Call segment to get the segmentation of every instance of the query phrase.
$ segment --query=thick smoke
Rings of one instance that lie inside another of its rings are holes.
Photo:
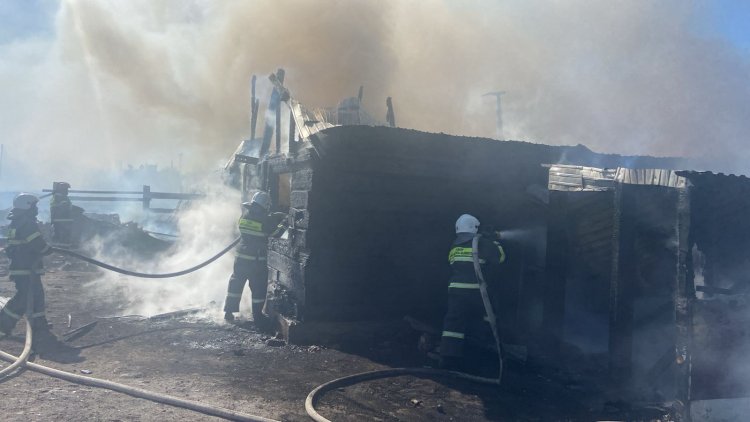
[[[421,130],[493,137],[494,131],[494,101],[480,94],[504,89],[505,137],[554,144],[584,144],[598,151],[632,154],[687,155],[708,158],[712,166],[723,171],[745,171],[748,154],[742,143],[750,123],[748,62],[725,41],[708,38],[695,29],[705,11],[701,3],[672,1],[648,2],[562,2],[334,1],[202,1],[136,0],[127,2],[70,0],[51,4],[58,8],[52,39],[42,36],[0,44],[1,128],[6,155],[0,183],[4,189],[46,185],[53,179],[69,179],[75,186],[90,187],[89,172],[113,169],[128,163],[168,163],[183,153],[185,167],[199,171],[214,169],[248,133],[248,80],[253,73],[260,75],[261,107],[267,103],[268,84],[265,76],[279,67],[287,69],[287,84],[295,96],[307,104],[333,106],[343,97],[355,95],[360,84],[365,85],[365,106],[376,116],[385,115],[385,96],[393,96],[399,125]]]

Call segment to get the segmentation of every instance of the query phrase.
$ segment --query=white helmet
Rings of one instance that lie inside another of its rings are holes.
[[[463,214],[457,219],[456,224],[456,233],[468,233],[477,234],[480,223],[478,219],[471,215],[467,214]]]
[[[32,208],[39,201],[36,196],[28,193],[21,193],[14,199],[13,204],[13,208],[23,210],[28,210]]]
[[[251,202],[259,205],[267,211],[270,210],[271,205],[271,201],[270,197],[268,193],[263,191],[258,191],[252,196]]]

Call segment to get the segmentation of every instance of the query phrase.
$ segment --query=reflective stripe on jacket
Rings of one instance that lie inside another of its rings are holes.
[[[6,249],[6,253],[10,259],[9,271],[9,275],[14,276],[20,276],[34,274],[43,274],[43,269],[41,257],[50,250],[41,233],[35,216],[17,216],[12,218],[8,233],[8,246]]]
[[[478,287],[473,260],[472,242],[473,238],[462,233],[454,242],[448,254],[448,260],[452,270],[452,275],[449,282],[449,288],[456,289],[478,289]],[[492,266],[500,264],[504,262],[506,258],[505,253],[501,245],[496,241],[492,241],[485,238],[479,238],[479,262],[483,269],[488,266]]]

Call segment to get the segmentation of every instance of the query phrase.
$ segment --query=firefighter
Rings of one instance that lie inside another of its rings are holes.
[[[8,216],[11,221],[8,234],[8,245],[4,250],[10,259],[9,272],[10,279],[15,283],[16,293],[5,305],[0,312],[0,338],[9,335],[13,330],[16,324],[26,310],[27,304],[27,295],[33,295],[33,309],[30,316],[34,333],[34,344],[55,337],[50,331],[45,314],[45,299],[41,277],[43,273],[42,256],[50,254],[51,249],[42,237],[36,218],[38,211],[37,207],[38,197],[27,193],[22,193],[14,199],[13,208]]]
[[[53,241],[61,246],[68,247],[72,246],[73,242],[73,206],[68,196],[70,185],[65,182],[53,182],[53,196],[50,202],[50,216],[53,227]]]
[[[228,321],[234,321],[234,312],[239,312],[239,305],[245,283],[248,280],[251,293],[253,322],[260,328],[269,327],[269,320],[262,312],[266,298],[268,270],[267,263],[267,246],[269,237],[278,235],[286,227],[280,221],[281,217],[287,215],[282,213],[269,214],[271,206],[270,196],[266,192],[260,191],[254,194],[251,201],[243,203],[243,213],[238,223],[241,236],[241,240],[236,250],[233,272],[229,280],[224,309],[225,314],[224,319]]]
[[[475,271],[472,250],[472,240],[477,236],[480,223],[476,218],[467,214],[460,216],[456,222],[456,237],[450,250],[448,258],[452,270],[452,274],[449,281],[448,304],[447,310],[444,320],[440,348],[440,366],[445,369],[462,369],[465,338],[467,330],[470,326],[479,326],[485,323],[487,317],[479,288],[478,280]],[[505,262],[505,252],[497,240],[492,240],[484,236],[479,238],[479,259],[484,275],[490,268]],[[490,327],[482,327],[486,330]]]

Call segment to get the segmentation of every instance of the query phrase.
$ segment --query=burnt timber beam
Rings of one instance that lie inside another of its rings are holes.
[[[256,76],[253,74],[251,82],[251,135],[250,139],[251,141],[255,139],[255,136],[257,124],[257,120],[259,108],[259,101],[256,97]]]
[[[281,93],[278,93],[279,99],[275,105],[275,127],[276,133],[275,146],[275,150],[276,154],[280,154],[281,152]],[[279,82],[279,84],[283,86],[285,75],[285,71],[282,69],[278,69],[276,74],[276,78]]]
[[[396,125],[395,120],[395,116],[391,97],[387,97],[386,101],[387,111],[386,116],[386,120],[389,126],[391,127],[395,127]]]

